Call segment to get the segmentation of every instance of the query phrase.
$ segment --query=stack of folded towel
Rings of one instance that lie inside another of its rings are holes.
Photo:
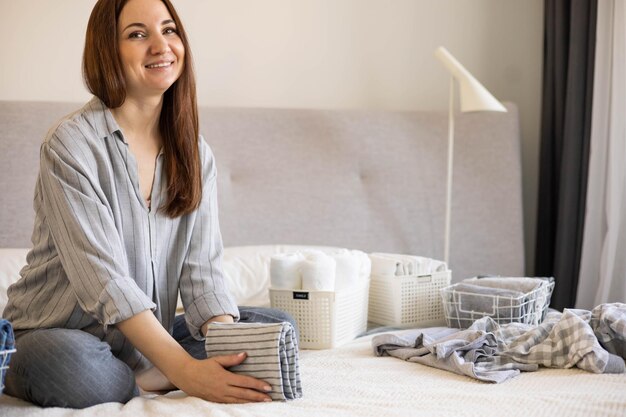
[[[370,253],[371,265],[371,271],[372,275],[385,277],[394,276],[410,276],[429,275],[435,272],[446,271],[447,267],[445,262],[435,260],[430,258],[408,255],[384,253]]]
[[[273,255],[270,262],[270,280],[272,289],[282,289],[316,291],[333,291],[351,287],[357,285],[370,275],[370,261],[366,253],[356,250],[343,249],[328,254],[317,250],[310,250],[299,252]]]
[[[444,301],[447,305],[447,319],[450,327],[466,328],[476,320],[486,316],[490,316],[499,323],[517,322],[528,323],[528,319],[538,323],[542,320],[545,310],[549,303],[554,282],[554,278],[506,277],[476,277],[461,281],[448,289],[444,289]]]
[[[207,357],[235,354],[245,351],[247,355],[246,359],[240,364],[229,368],[230,372],[251,376],[271,384],[272,390],[269,394],[273,400],[288,400],[302,397],[302,390],[298,358],[298,343],[294,328],[289,322],[267,324],[263,323],[209,323],[205,346]]]

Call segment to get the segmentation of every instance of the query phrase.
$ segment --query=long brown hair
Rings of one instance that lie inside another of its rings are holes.
[[[175,9],[169,0],[161,0],[166,6],[176,25],[178,34],[185,49],[183,70],[179,78],[164,94],[159,126],[163,141],[163,148],[168,185],[166,202],[159,208],[172,218],[190,213],[198,207],[202,196],[201,171],[198,142],[199,128],[196,95],[196,88],[191,51],[185,30]],[[117,24],[120,13],[128,0],[99,0],[92,11],[87,28],[83,60],[83,75],[85,83],[90,92],[101,99],[108,108],[120,107],[126,99],[126,83],[119,53]]]

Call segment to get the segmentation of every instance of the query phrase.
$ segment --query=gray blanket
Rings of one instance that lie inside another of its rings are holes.
[[[488,316],[478,320],[467,329],[437,328],[419,329],[375,336],[372,341],[374,353],[379,356],[390,355],[406,361],[419,363],[464,375],[483,381],[499,383],[516,376],[522,371],[535,371],[540,366],[562,368],[577,367],[595,373],[621,373],[625,371],[624,358],[608,352],[596,337],[596,330],[610,343],[626,340],[626,304],[609,304],[597,307],[593,312],[572,309],[548,314],[544,322],[537,326],[519,323],[499,324]],[[599,318],[594,322],[595,330],[591,326],[592,315]],[[609,319],[601,312],[611,312]]]

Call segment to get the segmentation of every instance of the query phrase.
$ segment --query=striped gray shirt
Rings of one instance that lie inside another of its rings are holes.
[[[216,169],[212,153],[203,138],[199,138],[202,167],[203,195],[199,209],[187,215],[173,219],[156,210],[165,199],[167,184],[162,152],[157,158],[150,210],[140,194],[137,164],[119,127],[108,108],[96,97],[80,110],[64,118],[50,131],[41,147],[40,168],[34,196],[35,222],[32,238],[33,247],[21,272],[21,279],[8,289],[9,300],[3,316],[11,321],[15,329],[58,328],[82,329],[109,342],[115,354],[136,370],[148,364],[115,327],[106,328],[150,308],[166,330],[172,333],[178,292],[180,288],[187,323],[192,335],[201,341],[200,326],[213,316],[229,314],[238,319],[238,309],[225,283],[222,267],[223,248],[218,221],[216,187]]]

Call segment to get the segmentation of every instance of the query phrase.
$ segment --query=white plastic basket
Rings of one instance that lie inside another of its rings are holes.
[[[365,280],[361,286],[337,291],[321,291],[287,290],[270,289],[270,299],[272,307],[288,312],[293,316],[298,325],[300,347],[304,349],[325,349],[337,347],[352,340],[367,329],[367,317],[369,281]]]
[[[370,322],[378,324],[401,327],[416,326],[435,326],[444,324],[444,314],[440,294],[440,290],[450,284],[451,276],[451,270],[446,270],[428,275],[414,276],[371,276],[368,317]]]
[[[532,291],[517,297],[477,294],[456,290],[457,284],[444,288],[441,292],[447,327],[462,328],[468,328],[474,321],[486,316],[490,317],[499,324],[504,324],[513,322],[536,325],[542,322],[550,302],[551,295],[555,284],[554,281],[546,281],[543,285]]]
[[[10,350],[6,350],[0,351],[0,394],[2,394],[4,387],[4,383],[7,371],[9,367],[8,364],[9,364],[10,354],[17,352],[14,348]]]

